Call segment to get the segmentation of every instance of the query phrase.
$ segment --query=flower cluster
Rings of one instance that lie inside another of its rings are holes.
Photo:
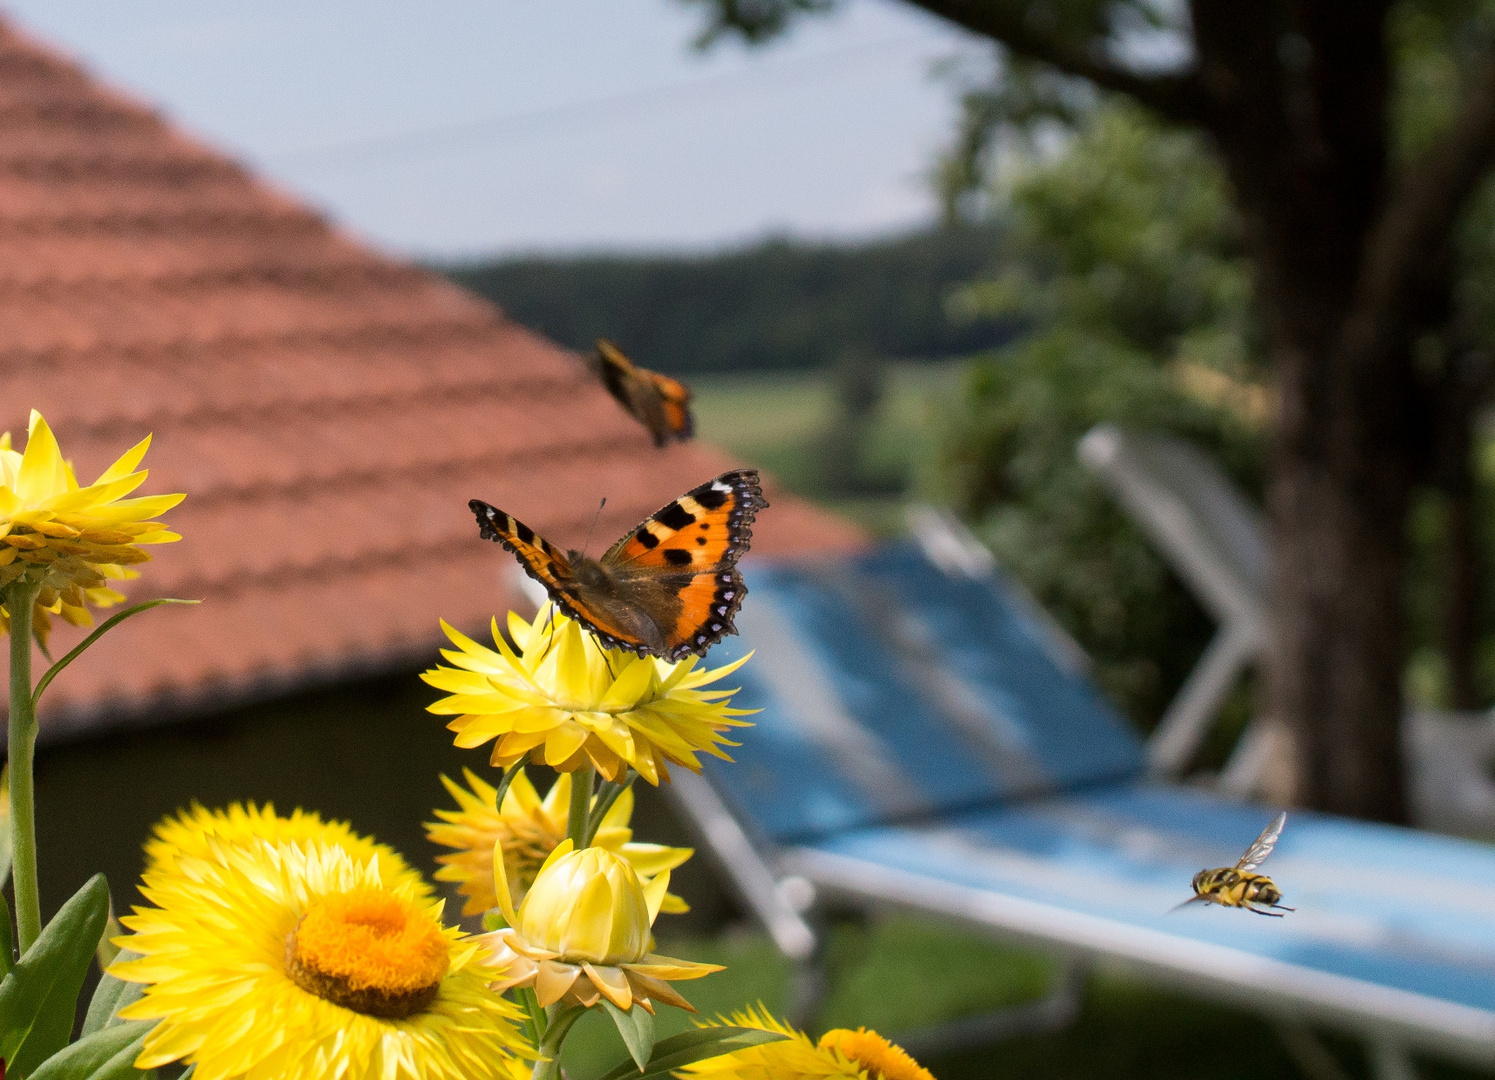
[[[446,694],[429,709],[450,718],[459,748],[493,744],[490,763],[505,770],[494,784],[465,769],[465,785],[441,778],[456,808],[437,808],[426,834],[441,851],[436,880],[453,884],[484,933],[446,924],[444,900],[400,854],[338,822],[298,809],[287,816],[250,801],[211,811],[196,803],[159,823],[147,843],[140,905],[98,944],[108,917],[108,891],[97,877],[56,916],[86,954],[119,949],[100,984],[82,1041],[53,1072],[180,1066],[207,1080],[557,1080],[565,1038],[579,1017],[598,1009],[616,1024],[639,1071],[707,1080],[933,1080],[908,1055],[871,1031],[835,1030],[816,1042],[758,1009],[706,1024],[655,1058],[653,1015],[660,1004],[695,1011],[676,986],[723,969],[657,953],[653,929],[660,914],[688,910],[669,890],[671,876],[694,852],[633,839],[634,779],[668,783],[672,764],[699,771],[703,753],[729,762],[730,732],[751,725],[718,683],[746,660],[709,670],[696,655],[676,663],[608,648],[580,623],[547,606],[530,622],[510,613],[507,639],[493,620],[491,649],[442,624],[454,647],[424,679]],[[49,615],[87,624],[90,608],[122,600],[105,582],[132,576],[145,546],[179,539],[154,518],[181,500],[177,495],[126,498],[147,476],[138,466],[150,439],[126,452],[89,487],[80,486],[44,420],[33,412],[24,454],[0,437],[0,610],[15,631],[13,657],[30,657],[23,626],[45,641]],[[13,827],[18,939],[23,959],[47,941],[40,927],[30,753],[39,693],[91,640],[56,663],[33,691],[25,660],[12,663],[11,765],[19,762]],[[542,798],[525,766],[549,766],[558,775]],[[24,1035],[12,1071],[33,1074]],[[131,607],[98,631],[157,602]]]
[[[533,985],[542,1006],[565,1000],[590,1008],[603,996],[624,1011],[636,1003],[652,1014],[654,1001],[689,1009],[689,1003],[669,986],[669,981],[695,979],[722,969],[718,966],[694,963],[653,954],[651,928],[661,908],[670,877],[667,869],[643,885],[627,860],[599,846],[576,849],[568,837],[551,853],[517,911],[512,904],[501,856],[494,854],[495,889],[508,926],[490,935],[494,959],[510,973],[494,984],[496,989]]]
[[[566,837],[572,784],[571,774],[561,773],[543,800],[523,771],[515,776],[499,807],[496,789],[465,769],[466,789],[444,776],[440,779],[459,806],[457,811],[438,809],[434,813],[442,822],[425,825],[430,842],[456,850],[439,856],[436,880],[456,882],[459,893],[467,898],[462,915],[477,915],[501,907],[494,883],[493,862],[496,850],[503,853],[505,875],[516,903],[521,901],[550,855]],[[633,791],[624,789],[603,816],[591,844],[622,856],[644,883],[681,865],[693,854],[692,849],[633,842],[630,824],[633,807]],[[660,911],[682,914],[690,909],[681,898],[666,893]]]
[[[848,1080],[934,1080],[933,1076],[902,1049],[874,1031],[839,1029],[828,1030],[817,1043],[759,1007],[735,1013],[721,1023],[780,1034],[785,1038],[687,1065],[678,1073],[683,1080],[819,1080],[844,1077]]]
[[[147,436],[115,461],[89,487],[80,486],[70,463],[63,458],[58,442],[41,414],[32,410],[24,454],[13,449],[9,431],[0,436],[0,591],[22,581],[34,587],[35,632],[45,645],[50,628],[50,614],[58,614],[69,623],[86,627],[93,621],[88,606],[107,607],[124,600],[106,581],[136,577],[132,566],[151,558],[140,546],[176,541],[181,537],[152,519],[175,506],[185,497],[179,494],[126,498],[146,480],[149,472],[138,468],[152,441]],[[11,624],[8,603],[2,615],[7,633]]]
[[[361,861],[353,852],[372,845],[337,825],[308,830],[303,840],[273,839],[285,822],[245,818],[254,827],[233,838],[209,835],[194,855],[178,849],[146,871],[141,892],[152,905],[120,920],[133,934],[115,940],[128,953],[108,970],[115,978],[147,984],[140,1000],[119,1011],[124,1020],[157,1020],[134,1064],[143,1070],[178,1061],[193,1065],[199,1080],[284,1077],[288,1080],[316,1080],[328,1076],[449,1080],[471,1077],[513,1078],[511,1059],[532,1059],[533,1053],[515,1025],[518,1009],[488,989],[502,973],[479,942],[441,923],[442,903],[427,903],[410,871],[391,876],[376,853]]]
[[[429,706],[433,713],[456,716],[450,724],[459,747],[472,748],[496,739],[490,763],[505,768],[526,758],[565,773],[592,767],[609,780],[618,781],[630,767],[652,785],[668,779],[669,762],[700,771],[699,752],[730,760],[722,747],[733,745],[723,733],[746,723],[738,718],[748,713],[728,706],[731,691],[701,689],[735,671],[746,659],[714,669],[699,668],[697,656],[676,663],[605,647],[579,624],[546,604],[531,623],[511,612],[507,623],[513,647],[501,635],[495,618],[491,629],[496,649],[490,649],[441,623],[456,648],[441,652],[451,666],[440,666],[422,675],[426,682],[450,695]]]

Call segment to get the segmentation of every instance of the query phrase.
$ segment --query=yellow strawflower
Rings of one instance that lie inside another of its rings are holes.
[[[141,958],[112,964],[110,974],[146,985],[143,998],[119,1012],[125,1019],[158,1020],[134,1065],[143,1071],[173,1062],[195,1065],[195,1080],[515,1080],[514,1057],[533,1059],[533,1051],[512,1023],[518,1009],[488,990],[488,983],[504,971],[493,965],[481,943],[441,924],[441,905],[421,902],[413,881],[386,884],[375,856],[360,863],[338,844],[257,841],[230,846],[213,839],[208,857],[177,854],[173,870],[148,869],[141,892],[152,905],[120,920],[133,934],[115,941]]]
[[[149,435],[119,458],[89,487],[81,487],[42,414],[31,411],[25,453],[13,450],[9,431],[0,436],[0,590],[23,578],[40,586],[35,603],[34,630],[44,645],[50,629],[50,614],[60,614],[67,622],[85,627],[93,621],[87,606],[107,607],[125,599],[105,582],[137,576],[130,566],[151,559],[140,547],[181,539],[152,518],[177,505],[185,496],[177,494],[125,499],[149,476],[146,470],[135,471],[150,445]],[[9,609],[0,612],[5,631],[9,630]]]
[[[721,1023],[772,1031],[789,1037],[785,1040],[754,1046],[686,1066],[675,1074],[682,1078],[714,1080],[820,1080],[824,1078],[854,1078],[858,1080],[934,1080],[933,1076],[905,1051],[877,1033],[863,1028],[856,1031],[838,1028],[827,1032],[817,1043],[761,1008],[735,1013]]]
[[[458,649],[441,652],[452,667],[439,666],[421,676],[426,682],[450,694],[429,707],[430,712],[457,717],[447,726],[457,733],[456,745],[468,749],[496,739],[490,762],[502,768],[526,758],[567,773],[591,764],[609,780],[619,780],[630,766],[653,785],[668,777],[667,762],[700,771],[699,752],[731,760],[721,747],[734,745],[722,733],[747,722],[735,719],[748,711],[729,708],[730,691],[700,689],[735,671],[747,658],[717,669],[697,669],[697,656],[676,663],[603,647],[595,637],[547,603],[530,623],[511,612],[507,624],[516,648],[510,648],[493,620],[492,631],[497,651],[478,644],[443,622],[442,627]]]
[[[572,775],[562,772],[542,801],[523,770],[514,778],[499,809],[496,790],[469,770],[463,771],[471,791],[442,775],[441,780],[460,808],[455,811],[438,809],[433,812],[443,823],[426,823],[427,836],[434,843],[457,850],[438,856],[437,880],[458,882],[458,892],[467,898],[463,912],[466,917],[498,908],[492,864],[496,844],[504,851],[506,876],[518,903],[553,850],[566,837]],[[691,857],[694,849],[633,842],[630,822],[634,804],[631,788],[622,792],[604,817],[591,843],[621,855],[644,883],[659,873],[678,867]],[[680,914],[690,909],[683,899],[666,894],[661,911]]]
[[[672,980],[695,979],[722,969],[717,965],[700,964],[652,954],[652,924],[658,913],[668,885],[668,869],[643,885],[623,857],[599,847],[576,850],[567,838],[551,853],[517,911],[511,904],[502,851],[494,851],[495,891],[509,926],[486,936],[496,962],[509,970],[492,985],[497,991],[532,985],[542,1006],[563,1000],[591,1007],[604,997],[625,1011],[635,1003],[652,1013],[655,1001],[695,1011],[668,983]]]
[[[382,882],[391,888],[410,881],[418,898],[427,902],[435,895],[432,887],[391,848],[355,833],[348,823],[337,821],[323,822],[319,814],[296,809],[289,817],[278,816],[271,803],[259,808],[253,801],[246,804],[234,803],[224,810],[210,810],[195,802],[187,809],[158,821],[145,845],[147,869],[173,873],[180,857],[211,858],[224,847],[248,845],[264,839],[272,843],[314,841],[344,849],[360,866],[376,856]]]

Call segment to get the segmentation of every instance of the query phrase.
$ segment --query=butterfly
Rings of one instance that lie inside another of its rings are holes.
[[[657,447],[664,447],[671,439],[683,441],[693,436],[695,426],[688,406],[693,394],[684,384],[670,377],[635,365],[610,341],[600,338],[597,342],[597,366],[604,386],[625,408],[649,430]]]
[[[702,655],[726,634],[737,632],[732,622],[747,590],[735,563],[748,550],[755,513],[767,506],[756,470],[729,471],[679,497],[623,536],[597,560],[575,550],[562,552],[512,516],[479,499],[469,501],[483,538],[496,541],[516,555],[526,572],[543,585],[559,609],[594,633],[604,645],[677,661],[691,654]]]

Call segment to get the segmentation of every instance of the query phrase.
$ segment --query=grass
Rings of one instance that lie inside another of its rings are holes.
[[[833,378],[826,371],[720,376],[693,381],[698,436],[735,453],[745,461],[771,473],[789,489],[846,515],[881,536],[901,531],[902,511],[913,476],[937,453],[939,424],[947,400],[956,393],[965,367],[961,362],[930,364],[906,362],[887,365],[883,393],[859,437],[850,436],[840,422],[843,414]],[[849,456],[855,459],[855,476],[832,476],[827,468]]]
[[[1306,1074],[1293,1060],[1270,1022],[1254,1015],[1165,991],[1104,969],[1089,975],[1078,1019],[1061,1031],[1017,1037],[995,1044],[942,1055],[925,1055],[923,1062],[939,1080],[1264,1080],[1329,1080],[1330,1073]],[[934,922],[902,917],[863,927],[838,928],[830,953],[835,985],[812,1035],[829,1028],[866,1026],[894,1036],[917,1038],[920,1028],[1037,998],[1047,989],[1055,967],[1044,957]],[[779,1016],[789,1004],[792,969],[762,934],[734,933],[709,939],[667,941],[660,946],[666,953],[726,965],[725,971],[680,987],[706,1018],[760,1001]],[[564,1061],[567,1075],[584,1080],[600,1075],[625,1058],[626,1050],[607,1018],[599,1013],[583,1018],[568,1041]],[[1340,1080],[1365,1080],[1371,1073],[1359,1042],[1330,1033],[1316,1032],[1338,1066]],[[1477,1074],[1442,1062],[1418,1060],[1418,1074],[1426,1080],[1464,1080]],[[693,1019],[681,1011],[661,1008],[656,1025],[660,1038],[689,1028]]]
[[[1200,1080],[1266,1080],[1304,1077],[1271,1024],[1257,1016],[1158,989],[1111,971],[1090,974],[1077,1020],[1062,1031],[1017,1037],[997,1044],[940,1055],[927,1055],[923,1063],[941,1080]],[[1036,998],[1045,992],[1055,968],[1045,958],[943,925],[911,918],[897,918],[863,928],[842,927],[832,943],[834,988],[813,1034],[832,1027],[867,1027],[916,1039],[922,1027]],[[760,1001],[779,1016],[789,1004],[792,970],[763,935],[738,933],[710,939],[673,941],[662,947],[673,954],[726,965],[726,971],[680,987],[707,1018]],[[626,1055],[621,1041],[604,1014],[584,1017],[568,1041],[564,1063],[569,1076],[586,1080],[607,1071]],[[1340,1080],[1362,1080],[1371,1074],[1360,1045],[1352,1038],[1317,1032],[1339,1068]],[[1418,1072],[1426,1080],[1461,1080],[1478,1074],[1440,1062],[1418,1060]],[[660,1038],[689,1028],[693,1019],[678,1010],[660,1009],[657,1026]],[[1307,1080],[1329,1080],[1323,1072]]]

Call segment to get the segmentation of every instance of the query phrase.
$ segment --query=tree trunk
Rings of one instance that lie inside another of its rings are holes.
[[[1202,71],[1209,77],[1256,90],[1210,124],[1234,184],[1256,270],[1258,297],[1275,371],[1279,410],[1267,502],[1273,554],[1269,612],[1272,623],[1265,663],[1265,712],[1286,724],[1296,740],[1297,802],[1337,813],[1388,821],[1405,820],[1405,805],[1399,743],[1404,535],[1412,475],[1410,419],[1414,401],[1409,341],[1403,319],[1365,317],[1365,266],[1374,229],[1385,204],[1387,71],[1383,54],[1384,4],[1305,5],[1299,30],[1310,46],[1307,60],[1294,68],[1282,59],[1283,31],[1252,5],[1196,2],[1193,7]]]
[[[1386,414],[1397,411],[1392,380],[1354,379],[1358,356],[1315,356],[1305,350],[1294,357],[1279,356],[1280,415],[1268,504],[1274,544],[1270,642],[1266,667],[1266,711],[1286,722],[1296,738],[1297,801],[1326,811],[1396,823],[1405,819],[1405,798],[1398,738],[1403,657],[1402,598],[1410,469]]]

